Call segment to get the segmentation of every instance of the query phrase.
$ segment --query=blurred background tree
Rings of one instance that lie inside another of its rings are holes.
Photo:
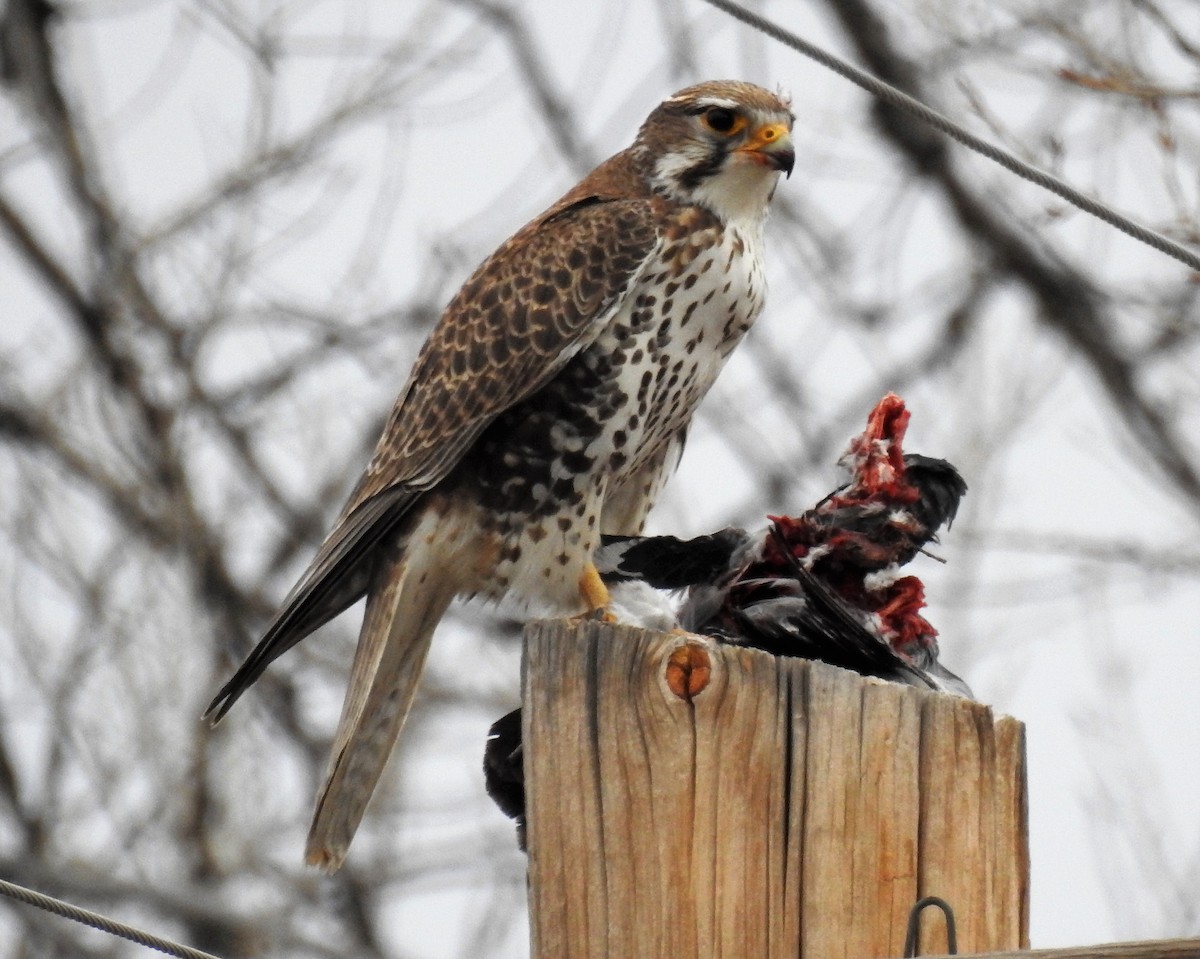
[[[1194,610],[1200,597],[1200,278],[870,100],[844,81],[694,0],[576,4],[466,0],[260,2],[137,0],[7,0],[0,19],[0,874],[227,956],[519,957],[525,953],[524,868],[509,825],[485,800],[478,768],[487,724],[516,703],[520,630],[502,611],[464,605],[441,629],[412,727],[342,873],[326,879],[301,868],[302,837],[340,702],[358,623],[347,616],[288,654],[215,734],[198,721],[201,709],[304,566],[362,467],[420,343],[447,299],[477,261],[603,157],[627,145],[644,114],[667,93],[700,79],[735,75],[793,92],[800,158],[771,221],[769,308],[703,407],[682,465],[652,527],[688,535],[805,507],[837,482],[836,456],[884,390],[900,391],[915,414],[908,448],[955,461],[972,489],[937,563],[922,564],[945,661],[989,702],[1029,724],[1035,946],[1200,933],[1200,698]],[[1178,240],[1200,244],[1200,41],[1193,0],[1004,0],[949,5],[918,0],[780,0],[757,8]],[[21,907],[0,906],[0,953],[23,957],[136,955],[138,950]]]

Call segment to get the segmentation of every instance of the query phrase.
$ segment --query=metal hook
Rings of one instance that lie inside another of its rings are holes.
[[[915,959],[921,912],[928,906],[936,906],[943,912],[947,931],[948,949],[946,954],[957,955],[957,937],[955,920],[953,910],[947,902],[939,897],[933,896],[927,896],[917,901],[911,909],[908,921],[904,950],[904,959]]]

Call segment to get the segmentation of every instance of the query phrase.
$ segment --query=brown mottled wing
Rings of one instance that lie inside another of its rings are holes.
[[[573,355],[592,341],[657,242],[653,199],[604,200],[592,196],[527,227],[500,247],[475,273],[452,300],[418,358],[405,391],[398,400],[359,488],[348,505],[347,513],[385,488],[403,485],[425,490],[444,478],[493,418],[544,385]]]
[[[204,714],[217,722],[276,657],[361,597],[367,589],[373,547],[397,525],[421,493],[440,482],[461,459],[479,434],[496,416],[543,386],[569,359],[596,337],[659,240],[655,224],[662,214],[654,199],[610,199],[586,196],[531,223],[501,246],[470,278],[448,306],[420,354],[405,388],[396,402],[370,464],[332,531],[249,657],[221,689]]]

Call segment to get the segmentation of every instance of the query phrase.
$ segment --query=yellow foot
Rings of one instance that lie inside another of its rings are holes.
[[[582,618],[595,619],[606,622],[616,622],[616,618],[609,610],[611,599],[609,592],[594,565],[589,562],[585,567],[579,578],[579,587],[581,595],[589,609]]]

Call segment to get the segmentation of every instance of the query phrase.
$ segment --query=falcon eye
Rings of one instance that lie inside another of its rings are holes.
[[[741,129],[745,122],[732,110],[721,107],[711,107],[705,111],[702,118],[705,125],[713,131],[724,134],[732,134]]]

